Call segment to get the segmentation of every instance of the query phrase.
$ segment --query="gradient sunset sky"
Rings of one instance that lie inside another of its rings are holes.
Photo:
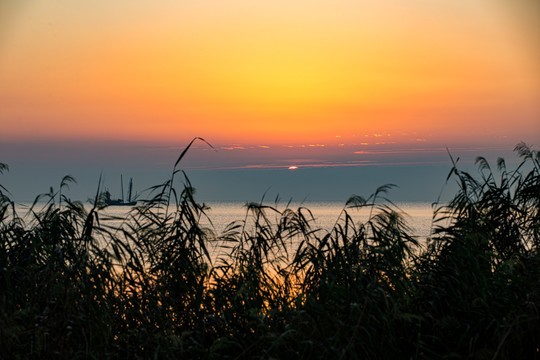
[[[169,168],[181,148],[196,136],[204,137],[219,150],[216,154],[200,143],[185,167],[202,171],[230,171],[300,167],[296,170],[323,167],[329,169],[322,176],[332,178],[331,168],[372,166],[448,166],[446,147],[463,154],[507,154],[519,140],[535,145],[540,138],[540,6],[536,0],[456,0],[210,1],[203,1],[4,0],[0,1],[0,161],[12,166],[11,182],[29,174],[31,167],[42,166],[49,173],[76,173],[83,168],[95,174],[104,169],[141,174]]]

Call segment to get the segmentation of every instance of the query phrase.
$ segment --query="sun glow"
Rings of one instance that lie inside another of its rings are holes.
[[[465,131],[478,137],[506,135],[522,136],[538,130],[540,78],[537,54],[505,12],[487,0],[476,0],[459,5],[443,2],[430,6],[414,0],[406,6],[399,2],[306,1],[254,3],[243,0],[186,2],[159,2],[159,6],[147,7],[141,3],[127,7],[121,4],[96,6],[94,2],[84,1],[62,6],[43,0],[36,0],[11,23],[10,32],[2,32],[0,67],[0,97],[2,137],[74,138],[175,141],[200,136],[222,143],[264,142],[274,145],[324,142],[338,134],[344,138],[363,134],[418,133],[418,140],[434,134],[442,138],[460,138]]]

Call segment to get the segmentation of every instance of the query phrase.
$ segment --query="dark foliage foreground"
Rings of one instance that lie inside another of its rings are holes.
[[[388,187],[381,187],[371,198],[350,197],[332,231],[315,230],[309,208],[283,210],[258,203],[247,204],[246,219],[231,224],[221,235],[203,227],[206,207],[195,200],[189,181],[178,193],[173,183],[179,158],[170,180],[152,189],[147,201],[133,209],[119,226],[104,218],[103,204],[97,195],[90,210],[66,198],[61,192],[73,179],[65,177],[58,192],[45,195],[48,204],[20,218],[6,189],[0,186],[0,359],[85,358],[166,358],[389,359],[524,359],[540,358],[540,154],[521,143],[516,149],[523,162],[516,170],[507,170],[502,159],[493,173],[485,159],[478,158],[479,174],[476,178],[454,166],[448,178],[458,181],[459,188],[453,200],[435,211],[433,236],[429,239],[416,239],[395,207],[383,197]],[[353,209],[364,208],[370,220],[356,224],[350,216]]]

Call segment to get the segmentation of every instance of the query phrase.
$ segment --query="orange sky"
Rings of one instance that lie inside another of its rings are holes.
[[[98,139],[177,143],[200,135],[213,143],[303,144],[357,142],[366,135],[385,134],[405,142],[421,138],[447,144],[463,140],[495,143],[504,137],[532,142],[540,138],[540,24],[540,8],[532,1],[487,0],[331,1],[253,1],[243,0],[221,1],[112,1],[27,1],[3,0],[0,14],[0,140]]]

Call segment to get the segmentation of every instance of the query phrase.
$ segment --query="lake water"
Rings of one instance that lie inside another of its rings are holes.
[[[416,236],[421,240],[430,236],[432,225],[432,218],[433,212],[431,203],[423,202],[401,202],[395,204],[404,215],[407,223],[412,228],[412,234]],[[245,202],[206,202],[210,209],[207,213],[217,234],[220,234],[231,222],[245,219],[247,210]],[[299,207],[304,207],[310,210],[313,215],[314,219],[313,223],[314,227],[328,230],[332,228],[338,219],[344,207],[344,202],[338,202],[326,201],[320,202],[311,201],[302,203],[292,203],[288,205],[290,209],[296,210]],[[348,212],[352,217],[355,222],[364,222],[368,219],[369,213],[369,208],[364,208],[359,210],[353,209],[348,209]],[[104,214],[120,217],[124,217],[129,211],[131,207],[111,206],[104,210]],[[22,216],[28,208],[29,204],[18,205],[19,215]],[[285,209],[287,204],[278,204],[277,209],[281,211]],[[266,205],[274,206],[274,204],[267,203]],[[207,221],[204,225],[210,225]]]
[[[432,207],[430,203],[418,202],[404,202],[395,204],[402,213],[407,224],[412,229],[408,233],[414,236],[422,245],[430,237],[432,226]],[[218,237],[227,226],[232,222],[246,219],[246,202],[209,202],[205,204],[211,208],[206,212],[213,225],[203,219],[202,225],[212,227]],[[315,219],[310,223],[313,229],[331,230],[339,218],[344,206],[343,202],[310,202],[288,204],[290,209],[296,210],[300,207],[304,207],[310,210]],[[110,206],[101,213],[101,224],[116,227],[122,224],[123,220],[106,220],[107,216],[124,219],[132,207],[116,206]],[[207,245],[212,261],[219,261],[219,259],[227,259],[230,254],[228,249],[220,242],[211,242]],[[347,211],[355,223],[364,223],[369,217],[370,208],[348,209]],[[30,204],[20,204],[19,209],[19,216],[25,217],[29,216],[27,211]],[[272,224],[276,224],[279,216],[271,211],[267,211],[267,215]],[[286,204],[278,204],[277,209],[281,212],[286,208]],[[293,248],[297,242],[293,241]],[[318,235],[323,236],[324,232]],[[38,205],[37,210],[41,209]]]
[[[428,237],[431,231],[432,219],[433,213],[431,203],[416,202],[395,203],[405,216],[407,224],[412,228],[413,234],[422,239]],[[321,202],[312,202],[294,203],[289,204],[289,208],[295,210],[300,206],[308,208],[313,215],[316,227],[328,230],[332,228],[338,219],[344,207],[344,203],[327,201]],[[208,203],[211,209],[208,213],[216,230],[220,233],[231,222],[237,220],[244,220],[246,213],[246,208],[245,203],[239,202],[213,202]],[[363,222],[367,220],[369,215],[369,208],[364,208],[359,210],[353,209],[348,209],[348,213],[352,216],[353,220],[359,222]],[[277,209],[281,211],[285,209],[286,204],[278,205]]]

